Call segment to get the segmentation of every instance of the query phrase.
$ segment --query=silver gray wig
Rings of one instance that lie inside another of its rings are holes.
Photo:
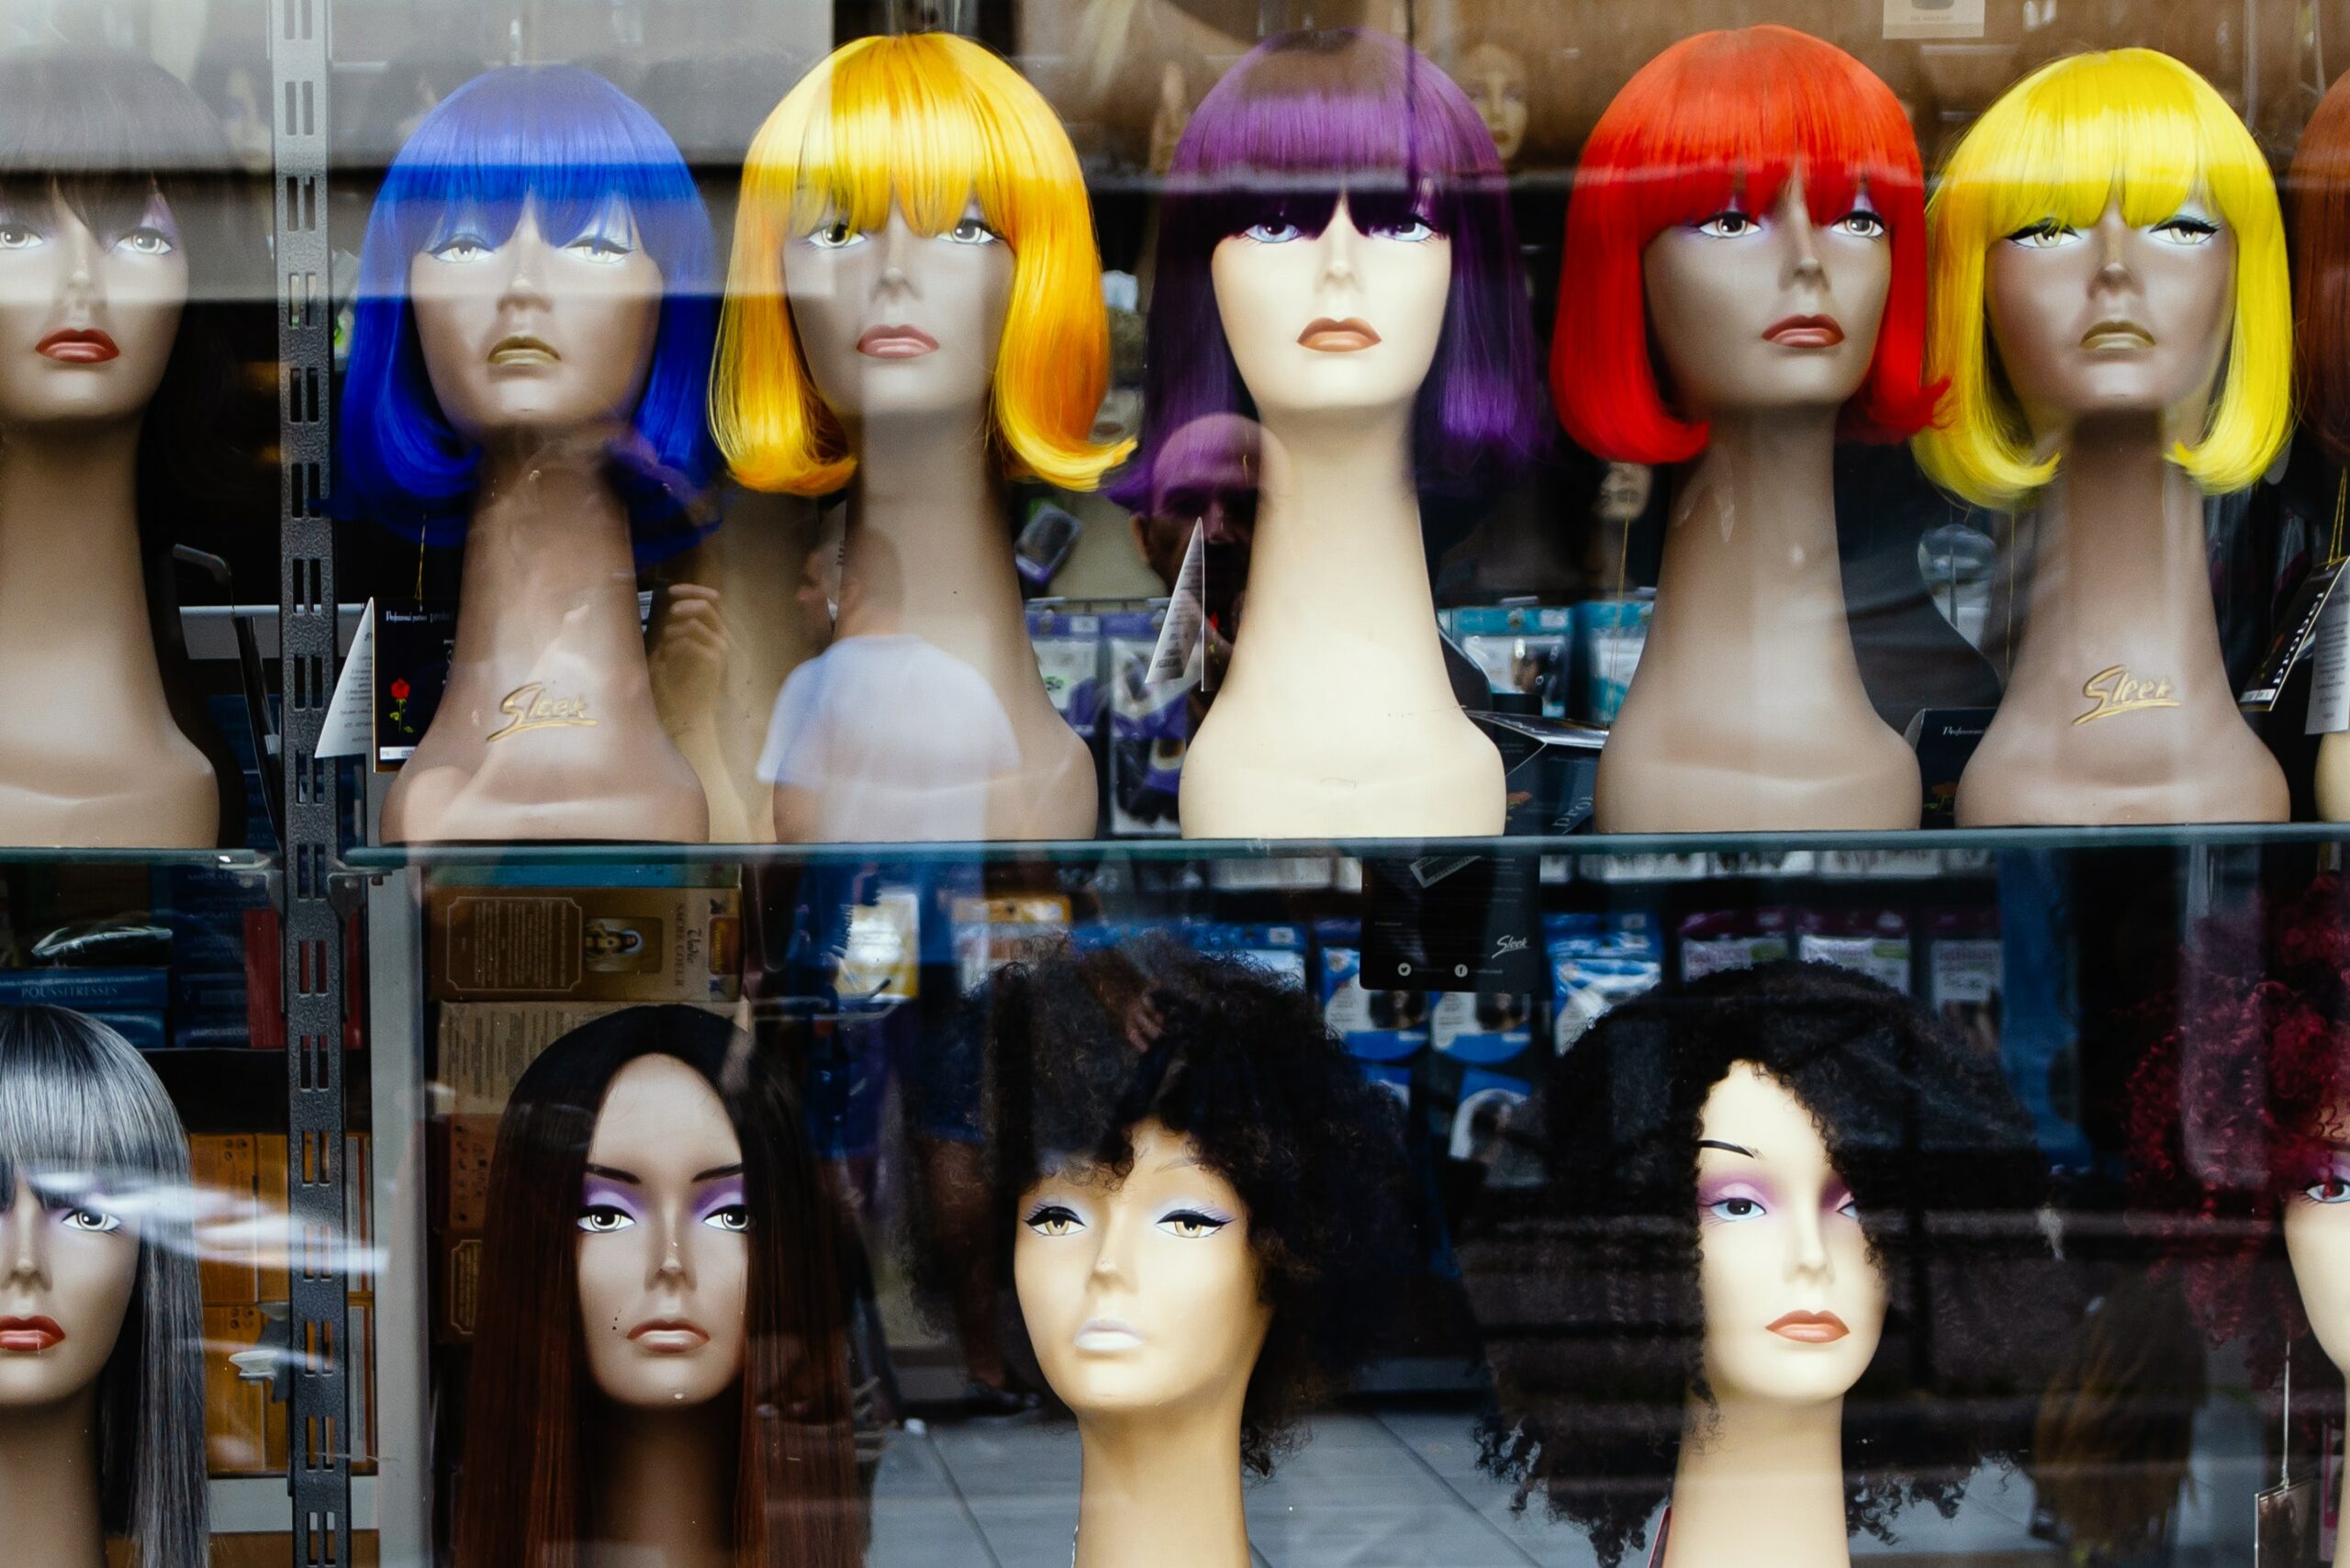
[[[135,1568],[203,1568],[208,1560],[202,1321],[191,1219],[190,1159],[185,1131],[162,1083],[137,1050],[111,1027],[73,1011],[38,1007],[0,1007],[0,1203],[14,1193],[20,1173],[50,1203],[98,1201],[137,1225],[141,1238],[138,1279],[122,1333],[99,1378],[97,1437],[102,1511],[106,1531],[129,1542]]]

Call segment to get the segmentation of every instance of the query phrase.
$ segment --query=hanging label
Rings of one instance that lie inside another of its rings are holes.
[[[2305,734],[2323,734],[2350,730],[2350,596],[2330,594],[2313,636],[2312,673]]]
[[[1203,684],[1204,676],[1204,553],[1203,526],[1196,523],[1188,543],[1146,678],[1152,686],[1174,684],[1182,689]]]
[[[2277,623],[2279,628],[2265,658],[2240,696],[2239,707],[2248,712],[2266,712],[2273,708],[2292,669],[2307,650],[2320,618],[2330,602],[2344,562],[2333,561],[2316,566],[2306,577]]]
[[[314,755],[319,757],[365,756],[371,752],[374,732],[375,602],[371,599],[363,611],[351,650],[345,659],[327,711]]]
[[[1888,39],[1979,39],[1985,35],[1986,0],[1884,0],[1884,37]]]

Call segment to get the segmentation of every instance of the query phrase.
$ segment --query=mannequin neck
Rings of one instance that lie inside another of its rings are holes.
[[[845,537],[839,636],[912,634],[966,661],[994,681],[1034,672],[1004,494],[997,476],[982,410],[976,420],[906,419],[866,421],[854,433],[858,454]]]
[[[735,1417],[740,1391],[732,1390],[707,1404],[674,1412],[623,1408],[605,1403],[589,1428],[590,1473],[580,1477],[588,1502],[590,1545],[582,1554],[582,1568],[598,1568],[599,1561],[637,1568],[729,1568],[733,1561],[738,1460]]]
[[[1694,1397],[1687,1402],[1672,1498],[1672,1519],[1663,1568],[1843,1568],[1850,1561],[1841,1447],[1842,1400],[1804,1406],[1729,1400],[1712,1406]]]
[[[2085,677],[2127,653],[2132,677],[2175,680],[2207,672],[2224,681],[2208,566],[2202,497],[2191,479],[2167,458],[2167,438],[2158,416],[2085,422],[2074,430],[2058,475],[2040,497],[2035,515],[2022,643],[2018,651],[2015,685],[2050,678],[2075,694]]]
[[[474,665],[497,680],[517,681],[569,625],[623,639],[643,655],[628,510],[603,474],[600,454],[587,455],[576,445],[559,458],[549,446],[487,454],[464,549],[455,661],[459,671]]]
[[[104,1568],[106,1557],[96,1448],[96,1391],[94,1383],[56,1406],[0,1411],[0,1518],[8,1520],[9,1561],[25,1568]]]
[[[159,680],[148,611],[137,506],[137,456],[141,420],[138,417],[103,423],[14,428],[0,433],[0,645],[51,650],[118,643],[151,680]]]
[[[1156,1568],[1177,1562],[1187,1568],[1248,1568],[1251,1561],[1243,1499],[1238,1390],[1230,1400],[1192,1410],[1152,1409],[1116,1418],[1080,1419],[1082,1462],[1080,1504],[1074,1568]]]
[[[1729,413],[1712,420],[1707,448],[1684,476],[1673,498],[1646,659],[1661,653],[1669,661],[1686,645],[1711,657],[1729,646],[1774,661],[1813,663],[1824,655],[1857,673],[1843,610],[1833,484],[1836,410],[1803,409]]]
[[[1376,689],[1393,709],[1457,712],[1439,643],[1416,632],[1434,625],[1435,611],[1411,457],[1412,411],[1409,404],[1345,420],[1276,416],[1265,424],[1258,515],[1252,539],[1242,625],[1220,702],[1242,700],[1259,680],[1277,691]],[[1336,685],[1320,676],[1335,667],[1348,673]]]

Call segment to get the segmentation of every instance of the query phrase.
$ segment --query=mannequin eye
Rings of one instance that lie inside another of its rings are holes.
[[[1177,1211],[1167,1215],[1158,1222],[1160,1229],[1183,1238],[1203,1238],[1218,1232],[1230,1223],[1228,1219],[1201,1211],[1186,1209]]]
[[[1714,238],[1734,238],[1744,237],[1759,231],[1762,226],[1759,220],[1751,215],[1734,209],[1727,209],[1694,225],[1697,232]]]
[[[2182,214],[2154,226],[2150,231],[2154,237],[2167,243],[2182,247],[2194,247],[2207,244],[2219,233],[2219,226],[2206,219]]]
[[[1400,224],[1374,228],[1372,237],[1409,243],[1425,242],[1438,237],[1432,226],[1416,216]]]
[[[67,1228],[95,1234],[109,1233],[120,1229],[123,1221],[118,1216],[89,1206],[75,1206],[61,1211],[59,1223]]]
[[[1706,1213],[1718,1220],[1734,1223],[1764,1217],[1768,1212],[1761,1201],[1751,1196],[1734,1195],[1720,1199],[1707,1206]]]
[[[11,220],[0,222],[0,250],[14,250],[29,249],[43,242],[43,235],[29,224]]]
[[[439,261],[466,264],[490,256],[493,249],[480,236],[469,233],[461,233],[449,237],[428,252]]]
[[[1032,1231],[1045,1237],[1065,1237],[1083,1228],[1083,1222],[1073,1210],[1059,1204],[1045,1204],[1032,1212],[1025,1222]]]
[[[633,1226],[637,1221],[624,1210],[613,1204],[590,1204],[582,1208],[577,1222],[578,1229],[593,1234],[611,1234]]]
[[[2350,1203],[2350,1179],[2337,1173],[2329,1175],[2305,1188],[2302,1195],[2313,1204],[2330,1204]]]
[[[751,1215],[746,1204],[726,1204],[704,1215],[701,1223],[713,1228],[733,1233],[745,1232],[751,1228]]]
[[[2071,244],[2079,239],[2078,230],[2069,226],[2049,219],[2011,233],[2008,238],[2010,242],[2028,249],[2053,249]]]
[[[1244,237],[1259,243],[1275,244],[1284,243],[1300,239],[1303,233],[1297,226],[1285,220],[1274,219],[1252,225],[1243,231]]]
[[[1857,209],[1840,218],[1835,226],[1839,232],[1868,239],[1881,238],[1888,232],[1887,226],[1880,215],[1866,209]]]
[[[175,248],[169,235],[154,225],[141,225],[122,235],[117,241],[117,248],[140,255],[160,256],[171,253]]]
[[[834,249],[845,248],[861,241],[865,236],[852,228],[845,220],[837,219],[819,226],[807,236],[808,242],[819,248]]]
[[[978,246],[995,243],[1000,237],[980,218],[966,216],[943,236],[952,243]]]
[[[570,242],[565,249],[592,263],[605,265],[619,264],[634,252],[634,247],[624,241],[603,234],[584,234]]]

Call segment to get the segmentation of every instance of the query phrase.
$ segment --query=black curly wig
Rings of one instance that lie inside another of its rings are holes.
[[[1268,1474],[1312,1407],[1335,1394],[1370,1352],[1413,1256],[1404,1201],[1405,1180],[1401,1119],[1392,1098],[1371,1084],[1327,1029],[1304,990],[1239,958],[1203,954],[1159,935],[1112,948],[1083,952],[1063,946],[999,972],[988,995],[990,1214],[1005,1277],[1009,1277],[1021,1197],[1050,1170],[1091,1167],[1123,1179],[1133,1164],[1132,1128],[1150,1120],[1192,1141],[1203,1163],[1231,1183],[1243,1204],[1270,1327],[1244,1398],[1240,1452],[1250,1473]]]
[[[1587,1532],[1603,1568],[1645,1543],[1647,1521],[1670,1492],[1689,1400],[1712,1401],[1704,1376],[1696,1147],[1705,1103],[1736,1063],[1751,1063],[1794,1094],[1817,1120],[1833,1166],[1854,1193],[1869,1248],[1887,1283],[1887,1320],[1877,1353],[1845,1403],[1842,1431],[1849,1527],[1888,1541],[1899,1509],[1922,1500],[1951,1515],[1969,1473],[1985,1459],[2014,1463],[2025,1453],[2042,1383],[2033,1362],[2062,1342],[2068,1301],[2044,1209],[2046,1173],[2028,1121],[1997,1063],[1878,982],[1830,965],[1784,963],[1720,974],[1618,1005],[1554,1062],[1540,1095],[1548,1182],[1525,1195],[1495,1194],[1462,1238],[1461,1260],[1494,1372],[1498,1405],[1483,1431],[1483,1463]]]

